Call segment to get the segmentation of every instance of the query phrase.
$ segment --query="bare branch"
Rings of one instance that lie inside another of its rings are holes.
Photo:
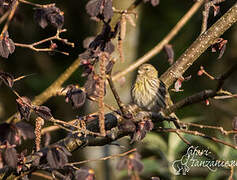
[[[113,76],[112,79],[114,81],[124,76],[128,73],[134,70],[140,66],[142,64],[146,62],[156,55],[157,54],[163,49],[165,45],[169,43],[170,41],[181,29],[191,18],[194,14],[200,7],[203,4],[204,0],[200,0],[196,2],[190,9],[180,20],[175,26],[167,35],[166,37],[153,48],[144,55],[138,59],[132,64],[129,67]]]
[[[204,33],[198,37],[195,41],[179,58],[161,77],[161,80],[165,83],[167,87],[171,86],[176,79],[182,76],[187,69],[192,65],[205,50],[214,43],[217,38],[219,37],[237,21],[237,3],[235,3],[230,9],[230,10],[223,15],[219,20]]]
[[[137,149],[135,148],[133,149],[132,149],[123,153],[113,155],[97,159],[86,160],[72,163],[68,163],[68,165],[77,165],[91,162],[96,161],[102,161],[110,159],[112,159],[125,156],[133,152],[137,151]]]
[[[184,107],[189,105],[192,104],[199,103],[197,102],[203,101],[209,98],[213,98],[213,97],[217,96],[223,85],[226,79],[236,71],[237,71],[237,64],[235,64],[227,71],[218,78],[215,78],[211,76],[213,80],[217,80],[218,82],[217,86],[215,90],[205,90],[190,96],[183,99],[171,106],[167,109],[164,110],[165,114],[169,114],[176,111],[177,110]],[[210,76],[208,73],[207,74]],[[232,97],[234,97],[233,95]]]
[[[157,128],[156,130],[159,132],[171,132],[176,133],[176,132],[180,133],[191,134],[189,135],[200,136],[206,138],[218,143],[228,146],[234,149],[237,149],[237,146],[231,144],[217,138],[209,136],[203,133],[197,132],[199,131],[194,131],[182,129],[177,129],[167,128],[169,129],[161,128]]]
[[[39,41],[31,44],[29,44],[15,43],[15,46],[27,48],[34,50],[32,51],[41,52],[58,52],[66,55],[70,55],[66,52],[64,52],[57,50],[56,49],[51,47],[47,48],[37,48],[35,47],[46,42],[49,42],[53,40],[57,40],[62,42],[72,47],[76,46],[74,45],[75,44],[67,41],[69,40],[61,38],[60,35],[62,32],[66,32],[68,30],[64,29],[61,29],[63,30],[57,30],[57,31],[56,35],[53,36]]]
[[[0,39],[2,39],[4,34],[7,30],[9,26],[9,22],[10,23],[12,19],[19,4],[19,2],[18,1],[14,1],[16,2],[12,2],[14,3],[12,7],[6,23],[5,24],[2,31],[0,35]]]
[[[43,5],[34,3],[29,1],[23,0],[17,0],[21,3],[30,5],[40,8],[46,8],[51,7],[56,5],[54,3],[50,4]]]
[[[233,180],[234,170],[234,166],[231,166],[230,169],[230,175],[228,179],[229,180]]]
[[[215,96],[216,95],[216,91],[210,90],[205,90],[200,92],[185,98],[184,99],[179,101],[173,105],[169,107],[170,108],[164,110],[165,114],[169,114],[176,111],[177,110],[182,108],[191,104],[193,104],[203,101],[207,99]]]
[[[201,129],[207,128],[205,129],[211,129],[219,131],[224,135],[234,134],[237,133],[237,131],[235,130],[230,130],[228,131],[223,129],[223,127],[219,126],[221,127],[215,126],[205,125],[192,123],[184,122],[180,122],[180,124],[182,124],[186,126],[190,126],[197,127]]]
[[[218,4],[225,1],[226,0],[213,0],[209,1],[207,0],[207,2],[205,4],[203,14],[203,20],[202,25],[201,34],[205,32],[207,29],[207,24],[209,15],[210,7],[213,6],[214,8],[215,4]]]
[[[3,14],[0,18],[0,24],[8,17],[11,11],[9,10]]]

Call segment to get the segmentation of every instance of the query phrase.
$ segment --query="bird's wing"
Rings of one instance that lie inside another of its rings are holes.
[[[166,99],[167,90],[165,84],[161,81],[160,80],[159,87],[157,93],[158,100],[157,101],[158,106],[162,108],[165,108],[166,106],[165,97]]]

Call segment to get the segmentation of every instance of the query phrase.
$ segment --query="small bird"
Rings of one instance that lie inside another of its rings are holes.
[[[139,67],[137,77],[132,89],[131,94],[133,102],[139,106],[141,108],[150,111],[156,112],[166,107],[166,100],[167,90],[164,83],[158,79],[158,72],[155,67],[149,64],[144,64]]]

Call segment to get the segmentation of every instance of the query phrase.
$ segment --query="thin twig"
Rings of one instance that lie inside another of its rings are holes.
[[[227,135],[232,134],[236,134],[237,132],[237,131],[233,130],[228,130],[230,131],[224,130],[224,128],[220,126],[221,127],[215,126],[205,125],[192,123],[184,122],[180,122],[180,124],[190,126],[197,127],[202,129],[206,128],[208,129],[212,129],[220,131],[222,134]]]
[[[215,78],[211,75],[205,70],[204,69],[202,65],[200,68],[204,75],[205,74],[209,79],[214,80],[216,80],[216,78]]]
[[[228,146],[234,149],[237,149],[237,146],[231,144],[217,138],[209,136],[203,133],[197,132],[199,131],[194,131],[182,129],[178,129],[166,128],[168,129],[162,128],[157,128],[156,130],[159,132],[170,132],[177,133],[175,132],[189,134],[191,135],[203,137],[211,140],[218,143]]]
[[[53,125],[42,129],[41,133],[42,135],[47,133],[50,132],[60,129],[61,128],[57,125]],[[71,126],[72,125],[75,127],[73,128],[77,128],[79,127],[74,125],[77,121],[78,123],[78,119],[74,119],[74,120],[69,121],[67,125]],[[97,112],[93,113],[92,113],[86,116],[91,116],[96,115],[99,113]],[[82,119],[84,118],[86,117],[82,117]],[[62,121],[59,122],[62,123]]]
[[[124,105],[121,100],[118,94],[114,84],[112,80],[111,73],[112,75],[112,69],[114,68],[111,68],[110,71],[107,72],[107,76],[106,76],[111,90],[113,95],[114,95],[114,97],[120,110],[121,111],[123,116],[126,117],[126,113],[127,114],[124,108]],[[111,61],[110,59],[110,63],[112,63],[112,67],[113,67],[116,61],[116,59],[112,59]]]
[[[225,1],[226,0],[210,0],[212,1],[206,0],[207,2],[205,4],[203,14],[203,20],[202,25],[201,34],[205,32],[207,29],[207,25],[210,9],[210,7],[216,5],[214,4],[218,4]]]
[[[137,13],[135,11],[131,10],[121,10],[117,9],[114,7],[112,7],[114,13],[118,13],[122,15],[123,14],[132,14],[136,17],[135,18],[137,17]]]
[[[55,52],[59,52],[60,53],[68,56],[69,54],[69,53],[61,51],[56,50],[51,48],[36,48],[33,46],[29,44],[30,45],[26,44],[15,43],[16,46],[21,47],[32,49],[33,51],[40,52],[52,52],[50,51]]]
[[[144,55],[135,61],[135,63],[131,64],[129,67],[113,76],[112,79],[114,81],[124,76],[128,73],[134,70],[140,66],[142,64],[146,62],[156,55],[157,54],[163,49],[165,45],[169,43],[170,41],[181,29],[191,18],[198,9],[203,4],[204,0],[199,0],[201,1],[197,1],[190,9],[180,20],[175,26],[167,35],[166,37],[153,48]]]
[[[7,22],[6,22],[0,35],[0,39],[2,39],[4,34],[7,30],[9,26],[9,24],[11,21],[13,17],[18,6],[19,2],[16,0],[12,6],[12,8],[7,20]]]
[[[43,128],[41,133],[42,135],[48,132],[50,132],[60,129],[60,127],[56,125],[54,127],[54,125],[52,126],[48,126],[50,127]],[[107,108],[113,112],[114,112],[120,116],[120,112],[119,114],[117,111],[118,110],[113,107],[109,105],[105,104],[104,104],[106,108]],[[98,103],[98,100],[92,97],[88,97],[90,98],[88,99]],[[77,119],[73,120],[72,120],[67,123],[73,124],[79,120]],[[93,112],[95,113],[92,113],[86,116],[91,116],[99,113],[97,112]]]
[[[101,158],[88,160],[80,161],[81,162],[68,163],[68,165],[77,165],[91,162],[96,161],[102,161],[110,159],[112,159],[125,156],[131,153],[136,151],[136,148],[135,148],[133,149],[132,149],[126,152],[119,154],[117,154]]]
[[[0,24],[7,18],[11,11],[11,9],[8,10],[8,11],[3,14],[0,18]]]
[[[34,173],[35,169],[31,169],[31,170],[25,172],[21,174],[17,177],[14,178],[14,180],[24,179],[23,178],[23,177],[29,174]]]
[[[114,98],[115,98],[120,110],[121,110],[122,114],[125,115],[126,113],[123,107],[124,107],[124,105],[120,99],[120,98],[116,90],[110,75],[108,75],[107,78],[108,81],[112,92],[114,96]]]
[[[54,123],[55,125],[59,127],[59,128],[64,130],[72,134],[76,131],[71,130],[70,128],[66,127],[63,125],[57,124],[59,123]]]
[[[234,65],[228,70],[224,73],[218,78],[216,78],[218,81],[218,83],[217,90],[215,91],[219,91],[222,87],[226,79],[230,76],[236,71],[237,71],[237,63]],[[235,6],[236,6],[236,13],[237,11],[237,2]]]
[[[21,3],[22,3],[34,6],[40,8],[46,8],[50,7],[55,6],[55,3],[49,4],[44,5],[38,4],[24,0],[17,0]]]
[[[37,46],[46,42],[51,42],[49,41],[56,40],[61,41],[66,44],[72,47],[76,46],[74,45],[75,44],[67,41],[69,40],[61,38],[60,35],[62,32],[66,32],[67,30],[65,29],[61,29],[63,30],[58,30],[56,34],[56,35],[53,36],[39,41],[34,43],[29,44],[15,43],[15,46],[26,48],[27,48],[31,49],[37,52],[48,52],[52,51],[59,52],[66,55],[70,55],[66,52],[61,52],[63,51],[56,50],[53,48],[38,48],[34,47]]]
[[[104,103],[104,105],[108,110],[115,111],[116,113],[117,109],[110,105]],[[99,102],[96,98],[92,97],[88,97],[89,100],[99,103]],[[119,115],[120,115],[120,114],[119,113]]]
[[[206,31],[207,27],[207,22],[209,14],[210,9],[210,5],[208,1],[209,0],[205,0],[206,2],[204,6],[204,9],[202,13],[203,14],[202,25],[201,30],[201,34]]]
[[[54,125],[52,126],[50,126],[42,129],[41,134],[43,135],[49,132],[52,132],[60,129],[58,126]],[[76,120],[72,121],[69,122],[76,122]]]
[[[229,180],[233,180],[234,170],[234,166],[231,166],[230,169],[230,175],[228,179]]]
[[[55,179],[54,178],[48,175],[44,174],[40,172],[34,172],[31,174],[45,179],[51,180]]]
[[[219,37],[237,21],[237,3],[235,3],[221,18],[204,33],[199,36],[192,44],[179,58],[160,78],[166,85],[167,88],[171,86],[176,79],[182,76],[186,71],[198,58],[206,49],[214,43],[215,43],[216,39]]]
[[[33,104],[38,105],[40,105],[46,101],[51,97],[55,95],[55,90],[58,90],[62,85],[74,72],[78,67],[80,64],[80,60],[78,57],[71,66],[66,69],[58,78],[58,79],[54,81],[54,83],[50,85],[47,89],[37,96],[35,98],[33,102]],[[128,9],[128,10],[132,10],[137,7],[137,5],[141,2],[143,2],[140,0],[136,0]],[[16,118],[16,113],[9,117],[6,122],[10,122],[15,116]],[[15,118],[14,121],[16,122],[20,120],[20,119]],[[182,19],[189,19],[187,18],[194,13],[194,11],[192,14],[188,13],[189,14],[190,14],[188,17]],[[179,26],[182,26],[182,24],[181,22]],[[174,32],[170,34],[177,34]],[[195,3],[196,5],[197,7],[197,3]],[[165,44],[167,44],[166,41]],[[183,24],[185,24],[184,22]]]
[[[176,133],[182,141],[188,145],[191,145],[191,143],[186,139],[182,136],[181,136],[179,132],[176,132]]]
[[[180,109],[189,105],[192,104],[198,103],[207,99],[210,98],[214,97],[216,95],[216,91],[212,90],[205,90],[200,92],[187,97],[177,102],[171,106],[164,110],[164,113],[167,115],[178,110],[179,109]]]
[[[51,132],[59,129],[61,128],[57,125],[52,125],[54,126],[50,126],[42,129],[41,133],[42,135],[48,132]],[[77,119],[70,121],[67,123],[73,124],[77,122],[79,120]]]
[[[62,124],[64,128],[68,129],[69,131],[73,133],[77,133],[80,132],[86,134],[94,135],[99,136],[101,136],[101,134],[93,132],[90,131],[85,129],[81,129],[79,126],[75,125],[71,122],[67,122],[52,118],[48,120],[55,123],[57,123],[55,124],[62,126],[59,124]],[[70,128],[71,128],[71,127],[76,129],[77,130],[73,130],[69,129]],[[69,128],[67,128],[65,127],[68,126]]]
[[[213,97],[213,98],[218,100],[223,99],[237,98],[237,94],[231,94],[233,95],[229,95],[217,96]]]
[[[205,90],[187,97],[179,101],[173,105],[164,110],[165,114],[169,114],[176,111],[177,110],[191,104],[194,104],[205,100],[209,98],[212,98],[218,95],[219,91],[220,93],[222,92],[221,89],[224,84],[225,80],[229,77],[236,71],[237,71],[237,63],[234,65],[228,70],[224,73],[218,78],[215,78],[211,76],[214,79],[218,81],[218,83],[215,89],[216,90]],[[203,71],[205,71],[204,69]]]
[[[21,76],[18,77],[13,80],[15,82],[23,79],[30,76],[34,75],[34,73],[30,74]]]

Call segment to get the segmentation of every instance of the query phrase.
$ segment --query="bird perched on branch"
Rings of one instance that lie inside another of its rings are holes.
[[[133,102],[139,106],[141,108],[150,111],[156,112],[166,107],[166,97],[167,91],[165,85],[162,81],[159,80],[158,76],[158,72],[155,68],[155,67],[149,64],[144,64],[139,67],[137,77],[131,93]]]
[[[137,76],[131,92],[133,102],[139,106],[141,108],[148,111],[157,112],[167,107],[172,104],[172,102],[168,93],[167,89],[165,85],[162,81],[159,80],[158,76],[158,72],[155,68],[155,67],[149,64],[144,64],[139,67]],[[177,116],[173,113],[168,117],[173,118],[173,123],[175,124],[176,128],[180,129],[179,120]]]

